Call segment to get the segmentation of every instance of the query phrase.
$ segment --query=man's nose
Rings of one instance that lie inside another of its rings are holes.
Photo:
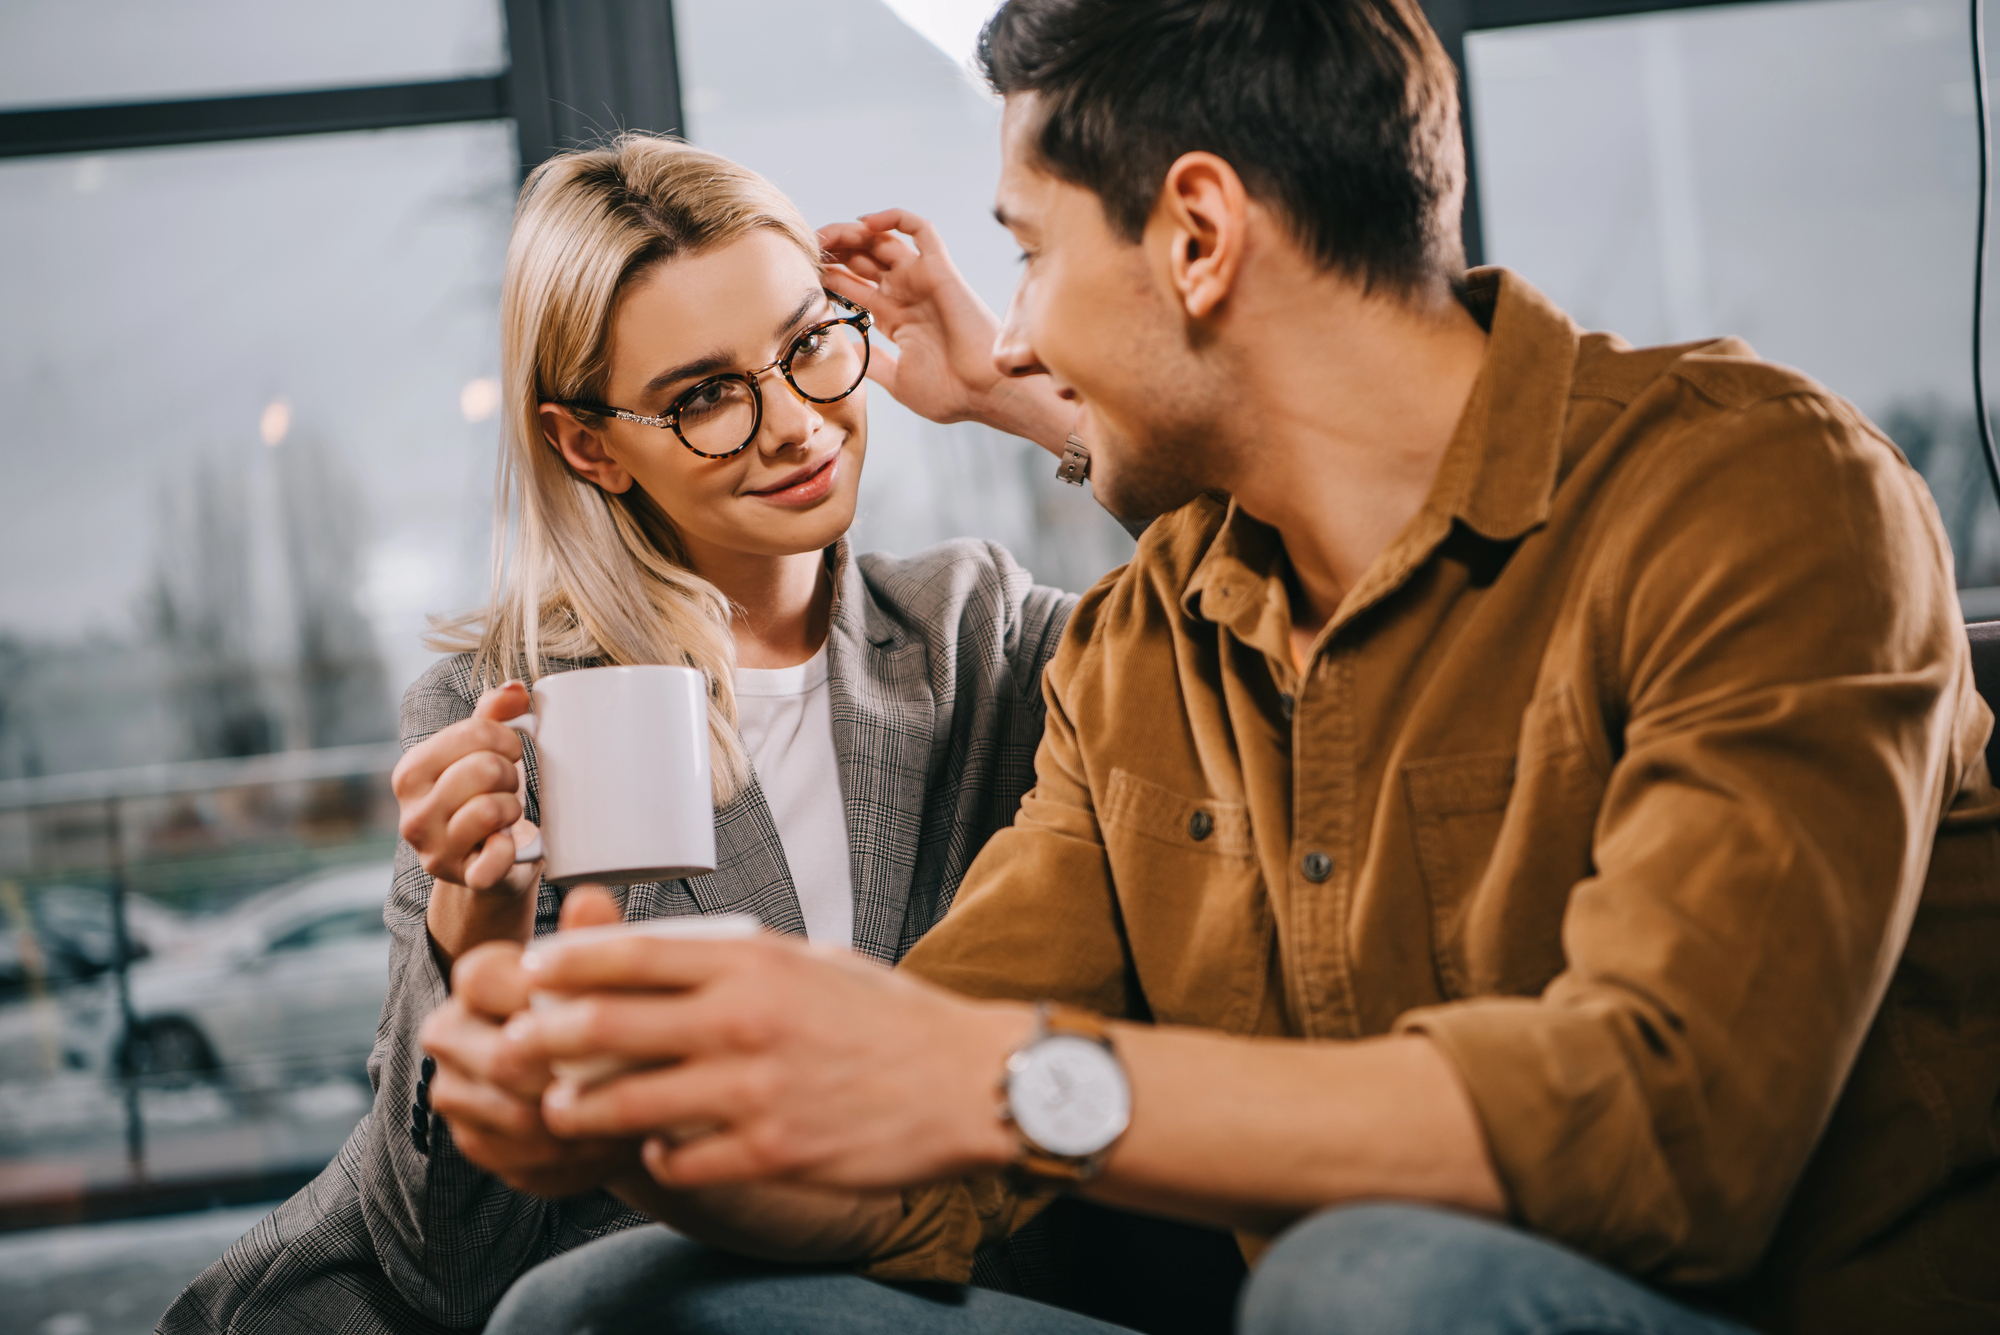
[[[1017,377],[1048,373],[1047,369],[1041,362],[1027,334],[1022,316],[1022,297],[1023,283],[1016,288],[1001,324],[993,350],[994,365],[1003,376]]]

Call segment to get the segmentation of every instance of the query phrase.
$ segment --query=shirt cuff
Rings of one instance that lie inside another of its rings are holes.
[[[945,1282],[963,1284],[970,1279],[975,1254],[983,1244],[1009,1235],[1061,1193],[1055,1185],[1024,1195],[1006,1172],[993,1172],[906,1189],[903,1195],[904,1218],[857,1269],[868,1278],[899,1282]]]
[[[1455,1066],[1482,1124],[1493,1165],[1518,1221],[1535,1232],[1638,1275],[1653,1273],[1670,1264],[1688,1243],[1690,1214],[1656,1137],[1653,1114],[1617,1033],[1618,1021],[1607,1006],[1555,1007],[1534,999],[1494,998],[1423,1008],[1400,1017],[1394,1030],[1427,1035]]]

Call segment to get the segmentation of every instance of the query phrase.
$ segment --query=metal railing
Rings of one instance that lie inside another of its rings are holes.
[[[138,1031],[128,972],[135,954],[128,919],[130,875],[125,849],[123,808],[126,801],[292,783],[379,777],[388,773],[402,754],[399,745],[387,742],[236,758],[164,763],[117,770],[0,780],[0,815],[71,806],[96,806],[102,809],[107,834],[115,987],[122,1030],[118,1051],[122,1054]],[[134,1185],[147,1180],[145,1122],[140,1099],[143,1081],[129,1060],[115,1063],[124,1103],[126,1157]]]

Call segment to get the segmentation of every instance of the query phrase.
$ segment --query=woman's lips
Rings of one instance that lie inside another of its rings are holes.
[[[837,479],[837,468],[840,456],[837,452],[817,467],[800,470],[772,488],[748,493],[779,505],[802,506],[818,502],[830,493]]]

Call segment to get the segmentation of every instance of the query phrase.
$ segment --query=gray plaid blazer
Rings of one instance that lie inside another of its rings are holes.
[[[893,963],[944,915],[969,864],[991,834],[1009,823],[1034,776],[1033,760],[1043,727],[1042,669],[1053,653],[1076,598],[1038,585],[996,544],[959,539],[904,560],[874,553],[851,560],[844,541],[829,553],[837,589],[828,644],[832,716],[852,859],[855,950]],[[161,1321],[159,1335],[351,1332],[386,1335],[479,1327],[518,1275],[543,1260],[603,1235],[649,1222],[604,1192],[550,1202],[512,1191],[457,1153],[446,1125],[428,1114],[419,1025],[448,995],[424,926],[431,879],[403,843],[385,916],[393,937],[390,988],[368,1067],[376,1102],[332,1163],[195,1279]],[[762,792],[754,783],[717,814],[717,872],[688,880],[632,886],[624,898],[628,919],[743,910],[779,931],[803,934],[803,921],[779,838]],[[438,662],[411,687],[403,701],[401,734],[405,749],[470,714],[478,693],[466,654]],[[554,931],[560,894],[545,882],[538,893],[536,933]],[[538,818],[533,750],[527,759],[529,817]]]

